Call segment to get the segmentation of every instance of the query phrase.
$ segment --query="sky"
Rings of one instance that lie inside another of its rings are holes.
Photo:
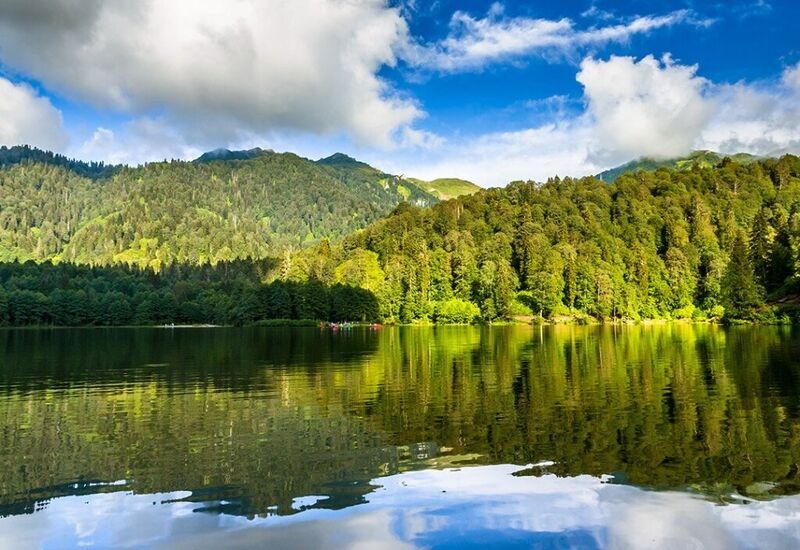
[[[316,159],[341,151],[391,173],[424,178],[461,177],[485,186],[500,186],[514,180],[544,181],[551,176],[584,176],[639,157],[674,158],[696,149],[773,156],[800,151],[800,3],[795,0],[660,1],[646,0],[477,1],[423,0],[1,0],[0,5],[0,145],[28,144],[85,160],[134,164],[167,159],[191,159],[210,149],[263,147]]]

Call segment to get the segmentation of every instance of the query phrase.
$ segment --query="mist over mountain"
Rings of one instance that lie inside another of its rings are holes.
[[[725,155],[711,151],[702,151],[694,151],[687,156],[660,160],[644,157],[604,171],[596,175],[598,179],[610,183],[614,182],[620,175],[627,173],[634,173],[642,171],[654,171],[660,168],[672,168],[680,170],[688,170],[694,167],[707,168],[718,166],[726,157],[741,164],[747,164],[757,161],[760,157],[746,153],[739,153],[731,155]]]

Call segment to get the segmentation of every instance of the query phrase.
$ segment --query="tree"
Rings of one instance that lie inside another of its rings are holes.
[[[757,284],[750,258],[746,236],[741,230],[735,237],[730,255],[730,259],[722,283],[723,306],[725,307],[725,317],[729,319],[740,319],[749,320],[754,318],[758,308],[763,305],[763,291]]]
[[[280,281],[275,281],[269,287],[267,311],[265,316],[270,319],[293,319],[292,304],[292,298],[288,289],[288,285]]]
[[[751,262],[756,276],[762,285],[766,286],[770,278],[771,263],[773,248],[777,232],[772,225],[772,212],[768,207],[762,207],[755,218],[750,232],[749,247]]]
[[[455,298],[436,303],[433,314],[433,320],[438,323],[451,324],[467,324],[471,323],[480,316],[481,312],[479,308],[470,302]]]
[[[497,264],[497,270],[493,292],[495,310],[497,317],[504,319],[510,319],[512,312],[512,308],[516,292],[519,285],[517,276],[513,269],[506,259],[498,259]]]
[[[685,254],[679,248],[671,247],[666,251],[665,262],[665,266],[672,294],[669,305],[673,311],[681,310],[684,311],[692,306],[696,283],[695,272],[691,267]]]
[[[482,318],[487,321],[490,321],[496,317],[497,313],[494,296],[494,289],[496,281],[497,267],[496,263],[488,259],[481,265],[476,286],[476,295]]]

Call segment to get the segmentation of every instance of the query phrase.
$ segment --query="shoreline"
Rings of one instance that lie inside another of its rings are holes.
[[[778,318],[768,321],[761,320],[675,319],[643,319],[637,320],[623,319],[600,320],[590,317],[569,317],[563,316],[556,319],[517,316],[514,319],[472,323],[437,323],[429,321],[405,323],[365,323],[357,322],[337,323],[328,321],[283,319],[263,320],[241,325],[205,323],[122,325],[2,325],[0,329],[40,330],[45,329],[105,329],[128,328],[175,329],[244,328],[317,328],[338,331],[356,328],[380,329],[386,327],[481,327],[504,326],[642,326],[677,325],[711,325],[723,327],[734,326],[800,326],[800,319]]]

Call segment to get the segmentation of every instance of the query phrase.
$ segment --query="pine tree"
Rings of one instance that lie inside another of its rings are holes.
[[[750,244],[749,248],[750,256],[754,271],[762,285],[766,285],[770,275],[770,264],[776,232],[772,225],[772,211],[767,207],[763,207],[758,213],[755,218],[750,233]]]
[[[763,305],[763,289],[757,284],[749,253],[747,240],[744,233],[740,231],[736,235],[731,252],[727,269],[722,281],[723,304],[725,308],[725,318],[730,319],[753,319],[758,308]]]

